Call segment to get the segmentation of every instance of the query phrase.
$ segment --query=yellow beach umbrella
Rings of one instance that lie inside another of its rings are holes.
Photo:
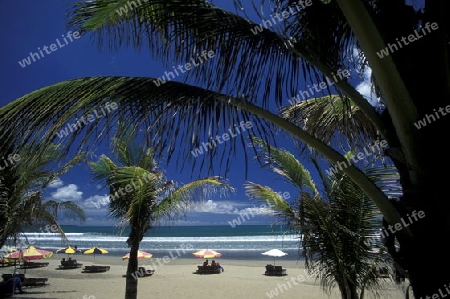
[[[109,252],[105,249],[97,247],[94,247],[84,251],[83,253],[86,254],[93,254],[94,256],[94,262],[95,260],[95,255],[98,254],[108,254]]]
[[[62,248],[59,249],[54,252],[57,253],[64,253],[69,255],[72,254],[80,253],[82,251],[78,249],[73,248],[75,247],[69,246],[68,247]]]

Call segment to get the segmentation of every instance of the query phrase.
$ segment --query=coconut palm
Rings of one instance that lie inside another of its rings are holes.
[[[293,231],[300,234],[302,251],[308,271],[317,278],[325,291],[329,292],[337,285],[343,299],[356,299],[363,298],[367,289],[380,297],[381,285],[378,269],[387,265],[387,260],[382,258],[385,248],[379,243],[375,253],[371,236],[376,229],[380,227],[378,212],[372,201],[364,194],[358,186],[341,172],[334,173],[330,177],[326,176],[319,170],[325,191],[321,195],[310,173],[290,152],[269,146],[260,139],[256,139],[256,143],[261,146],[262,152],[260,157],[274,172],[299,190],[299,196],[292,202],[288,202],[271,188],[249,181],[245,186],[246,194],[255,200],[266,202],[278,221],[288,223]]]
[[[198,180],[179,186],[173,181],[166,181],[163,172],[158,167],[152,148],[146,148],[145,143],[138,143],[135,135],[127,130],[113,139],[113,148],[117,156],[117,164],[103,154],[97,162],[89,162],[92,171],[96,180],[103,180],[109,189],[110,197],[109,212],[112,217],[121,221],[123,228],[129,227],[130,231],[127,241],[130,251],[130,257],[128,263],[126,277],[125,299],[137,298],[138,286],[137,272],[138,268],[138,262],[137,255],[140,243],[148,230],[153,228],[156,224],[165,219],[172,219],[184,213],[194,201],[200,202],[218,191],[224,192],[233,190],[218,177],[210,177]]]
[[[270,6],[270,17],[293,8],[297,13],[279,19],[276,26],[262,26],[245,15],[246,8],[236,0],[237,13],[227,11],[204,0],[180,1],[141,1],[131,9],[132,1],[95,0],[75,2],[68,15],[70,28],[92,36],[99,46],[115,50],[128,45],[139,51],[144,49],[165,62],[168,70],[202,55],[203,51],[214,51],[214,57],[187,72],[187,82],[197,86],[170,81],[162,84],[161,78],[105,77],[78,78],[40,89],[17,100],[1,110],[2,139],[7,143],[17,134],[25,141],[45,137],[48,143],[53,142],[61,129],[79,116],[88,113],[112,100],[119,104],[120,109],[73,132],[62,142],[68,146],[103,139],[120,114],[161,142],[155,145],[155,152],[169,151],[171,158],[175,152],[183,162],[187,161],[192,148],[242,121],[251,120],[255,131],[269,141],[275,131],[268,123],[282,129],[318,152],[332,163],[346,161],[337,143],[330,143],[299,125],[277,115],[279,108],[300,89],[299,82],[318,85],[347,68],[355,79],[364,69],[371,68],[371,89],[382,109],[374,106],[357,89],[354,80],[336,80],[328,89],[333,94],[333,87],[344,100],[345,107],[356,106],[381,138],[389,144],[387,152],[398,170],[403,191],[398,201],[391,201],[358,167],[350,166],[343,170],[377,205],[389,225],[400,223],[414,211],[424,211],[426,217],[392,235],[389,244],[400,243],[399,251],[389,245],[390,254],[408,274],[416,297],[431,295],[448,282],[450,274],[439,275],[435,263],[429,263],[423,256],[445,256],[446,252],[442,246],[428,246],[450,231],[450,225],[446,219],[450,203],[441,199],[447,197],[446,178],[435,171],[436,157],[446,157],[446,149],[438,142],[446,133],[450,118],[445,118],[450,96],[448,53],[449,4],[442,0],[423,0],[422,9],[415,9],[407,0],[318,0],[297,11],[298,3],[292,0],[262,0],[253,7]],[[220,156],[228,168],[230,161],[226,155],[235,153],[237,141],[244,141],[244,134],[221,147],[207,152],[209,157]],[[341,116],[342,125],[329,127],[337,129],[332,136],[349,130],[353,112]],[[449,159],[440,159],[439,166],[446,170],[450,165]],[[201,165],[209,169],[213,159],[202,160]],[[438,266],[450,267],[450,262],[445,259]],[[313,127],[314,119],[309,118],[309,128]],[[417,32],[421,38],[409,37]],[[127,12],[120,10],[128,5]],[[260,15],[267,21],[268,15]],[[307,98],[323,96],[316,94]]]
[[[58,222],[58,213],[63,213],[64,216],[69,217],[78,218],[83,221],[85,220],[84,212],[81,207],[71,201],[63,201],[47,200],[43,194],[45,190],[53,181],[66,172],[73,166],[84,159],[85,153],[78,154],[63,165],[58,167],[56,161],[61,161],[61,155],[60,146],[53,144],[49,146],[41,143],[37,144],[28,144],[23,146],[17,151],[5,153],[3,157],[16,157],[17,163],[4,168],[0,175],[0,192],[2,199],[0,241],[1,246],[6,242],[8,238],[12,238],[16,242],[26,228],[37,225],[48,224],[55,229],[54,233],[60,233],[63,239],[67,241],[63,231]]]

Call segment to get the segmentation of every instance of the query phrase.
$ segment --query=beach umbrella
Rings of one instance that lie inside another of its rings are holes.
[[[275,258],[277,257],[281,257],[286,255],[288,254],[278,249],[272,249],[270,250],[262,253],[262,255],[264,255],[274,257],[274,266],[275,264]]]
[[[96,254],[108,254],[109,252],[105,249],[97,247],[93,247],[89,249],[84,251],[83,253],[86,254],[93,254],[94,256],[94,260],[95,262],[95,258]]]
[[[204,249],[193,253],[193,255],[197,258],[203,258],[208,259],[217,258],[221,257],[222,254],[213,250],[208,249]]]
[[[55,251],[55,253],[64,253],[68,255],[79,253],[81,253],[81,250],[75,248],[71,246],[68,246],[64,248],[61,248]]]
[[[34,246],[29,246],[28,248],[16,251],[9,254],[4,257],[7,259],[21,259],[25,261],[35,260],[39,259],[48,258],[52,256],[53,252],[37,248]]]
[[[137,258],[140,260],[146,258],[151,258],[152,256],[152,254],[144,251],[139,250],[138,253]],[[129,259],[130,257],[130,253],[128,253],[122,257],[122,260]]]
[[[3,245],[0,249],[0,262],[3,263],[8,263],[14,261],[18,260],[16,259],[7,259],[6,256],[11,253],[17,251],[16,249],[9,246]]]

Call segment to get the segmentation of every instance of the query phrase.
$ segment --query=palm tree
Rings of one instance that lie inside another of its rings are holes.
[[[63,231],[58,222],[58,213],[63,213],[67,217],[71,217],[78,218],[83,221],[85,220],[84,212],[81,207],[71,201],[64,201],[46,200],[43,194],[45,188],[61,175],[69,170],[70,168],[84,159],[86,153],[80,153],[54,171],[55,161],[61,160],[61,155],[60,146],[53,144],[49,146],[40,143],[38,144],[26,144],[16,151],[5,153],[4,157],[13,157],[17,163],[8,165],[0,174],[0,192],[3,204],[1,208],[1,215],[0,246],[4,245],[6,241],[11,237],[16,243],[27,227],[34,225],[45,224],[50,225],[53,233],[60,233],[63,239],[67,241]]]
[[[166,181],[153,156],[153,149],[138,143],[136,137],[128,130],[113,139],[113,147],[116,152],[118,164],[114,163],[108,156],[102,155],[97,162],[89,162],[96,180],[104,180],[109,189],[110,197],[109,212],[112,217],[121,221],[125,229],[126,225],[131,229],[126,243],[131,247],[126,276],[126,290],[125,299],[137,298],[138,284],[137,276],[138,264],[137,254],[139,249],[139,245],[148,230],[153,228],[156,224],[164,219],[171,219],[180,215],[189,207],[193,200],[200,201],[218,191],[229,191],[233,189],[217,177],[210,177],[198,180],[179,186],[173,181]]]
[[[360,72],[372,68],[371,88],[380,106],[375,108],[358,90],[353,81],[346,78],[336,80],[330,88],[335,87],[346,108],[345,114],[330,120],[341,120],[341,124],[334,127],[333,137],[349,131],[353,113],[350,107],[357,107],[372,126],[378,138],[390,144],[385,153],[393,160],[398,171],[403,191],[398,200],[392,201],[358,168],[351,165],[342,170],[375,202],[389,226],[394,226],[418,211],[427,216],[393,233],[389,244],[399,243],[399,251],[390,245],[388,250],[400,267],[407,272],[416,298],[436,293],[450,278],[450,274],[439,275],[435,263],[430,263],[422,256],[446,256],[443,246],[430,246],[450,231],[446,213],[450,207],[450,202],[442,199],[447,197],[446,178],[435,171],[436,157],[446,157],[447,151],[440,143],[440,138],[445,135],[450,119],[445,117],[450,97],[448,52],[449,4],[442,0],[424,0],[420,10],[401,0],[319,0],[278,21],[278,25],[265,28],[238,13],[229,12],[204,0],[181,1],[140,1],[138,6],[134,1],[93,0],[74,3],[68,15],[68,25],[82,34],[91,34],[101,47],[117,50],[123,46],[130,46],[139,51],[145,48],[154,56],[165,61],[168,70],[200,56],[204,50],[214,51],[214,57],[187,72],[188,82],[197,86],[170,81],[158,87],[154,82],[158,78],[126,77],[95,77],[74,79],[41,89],[20,98],[0,110],[3,140],[7,143],[18,133],[24,142],[45,136],[47,144],[53,142],[61,129],[75,120],[76,116],[88,114],[114,100],[121,109],[95,120],[62,141],[68,147],[80,142],[76,137],[82,135],[81,144],[105,138],[105,133],[121,114],[162,142],[154,146],[157,154],[167,149],[170,155],[177,153],[184,163],[188,160],[189,150],[241,121],[252,121],[254,130],[268,141],[274,138],[272,125],[281,129],[312,148],[332,163],[346,161],[337,144],[310,133],[315,120],[310,118],[308,128],[278,116],[278,108],[299,89],[299,82],[318,86],[344,69],[349,70],[354,80]],[[237,141],[245,145],[244,134],[224,146],[208,152],[209,157],[221,156],[228,169],[230,161],[227,155],[235,153]],[[292,0],[269,0],[253,7],[270,5],[273,13],[289,12],[296,3]],[[117,11],[122,7],[134,3],[136,7],[121,15]],[[450,167],[450,159],[440,159],[439,165],[443,170]],[[237,11],[246,13],[246,8],[236,0]],[[450,262],[443,258],[438,267],[450,267]],[[208,169],[213,159],[199,165]],[[76,100],[66,101],[73,95],[79,95]],[[318,93],[306,97],[314,98],[323,96]],[[268,16],[260,15],[267,22]]]
[[[292,230],[300,234],[302,247],[307,269],[320,280],[321,285],[325,291],[329,292],[337,285],[343,299],[358,299],[363,298],[366,290],[372,291],[376,295],[380,295],[381,285],[378,273],[379,268],[386,266],[387,262],[381,258],[386,249],[382,245],[374,251],[371,235],[380,227],[379,221],[376,217],[379,213],[371,200],[361,190],[358,186],[341,172],[326,176],[319,170],[325,191],[321,195],[309,172],[290,152],[273,147],[256,138],[256,144],[262,147],[262,153],[260,157],[276,173],[299,190],[299,196],[295,201],[289,202],[269,187],[248,181],[245,187],[247,195],[255,200],[267,202],[279,221],[288,223]]]

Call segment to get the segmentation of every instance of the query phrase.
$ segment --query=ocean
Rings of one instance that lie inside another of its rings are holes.
[[[299,249],[299,236],[288,231],[285,226],[263,225],[244,225],[232,227],[228,226],[163,226],[155,227],[148,231],[140,244],[140,250],[152,253],[154,257],[161,257],[176,253],[179,258],[192,258],[192,252],[203,249],[210,249],[220,252],[223,258],[236,259],[268,260],[272,259],[261,254],[271,249],[277,248],[289,254],[279,259],[302,260]],[[40,248],[52,251],[70,245],[75,246],[79,249],[85,250],[95,246],[109,250],[109,255],[122,256],[130,251],[126,242],[128,234],[127,230],[121,232],[119,228],[110,226],[62,226],[69,241],[68,243],[63,242],[59,234],[35,231],[26,232],[28,243]]]

